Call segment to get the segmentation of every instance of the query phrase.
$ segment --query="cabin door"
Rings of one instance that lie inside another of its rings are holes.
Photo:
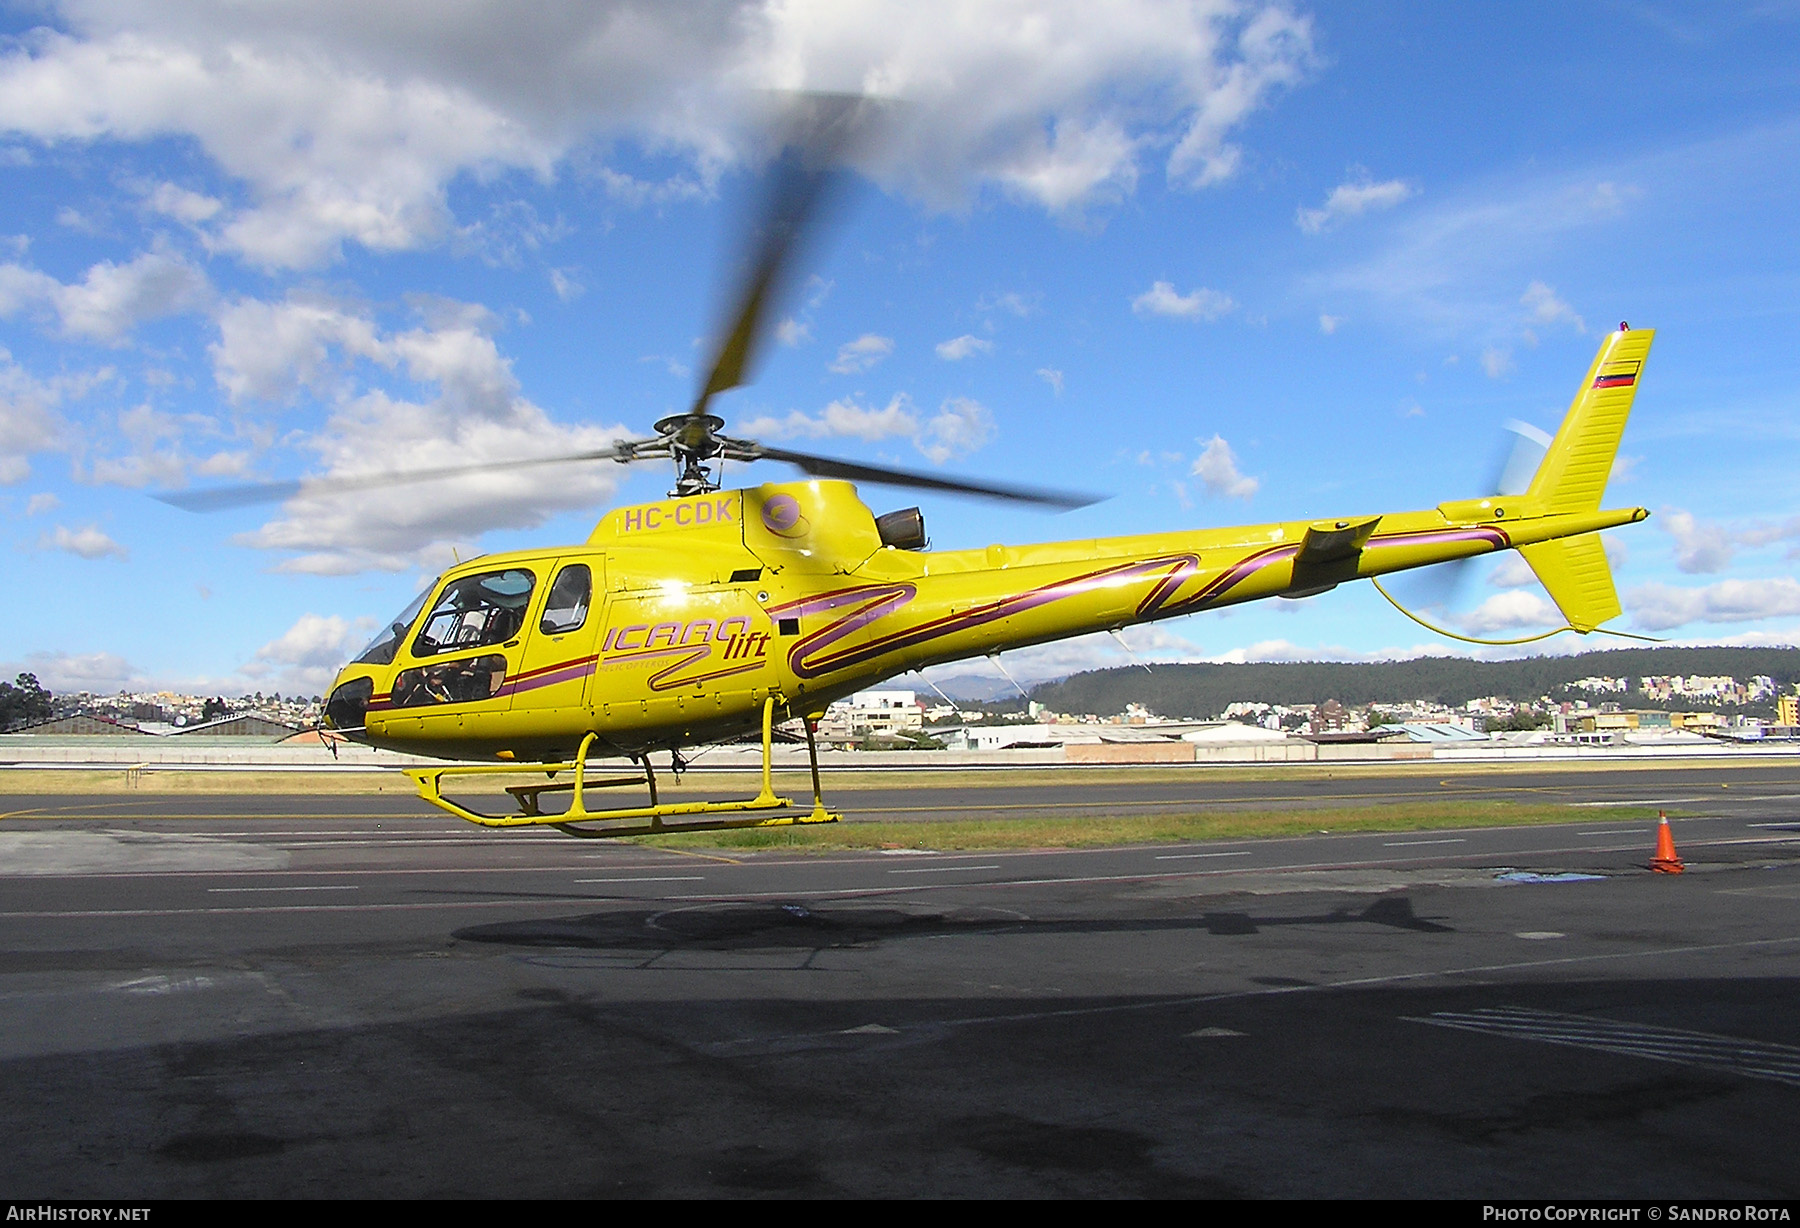
[[[778,675],[771,664],[778,647],[771,620],[746,587],[710,586],[696,590],[616,594],[608,606],[591,701],[602,725],[610,729],[639,729],[651,743],[668,734],[701,736],[757,707]]]
[[[559,559],[547,578],[544,598],[527,632],[518,668],[508,682],[514,714],[537,714],[577,717],[584,712],[595,663],[594,644],[601,620],[596,600],[604,591],[604,562],[599,556]]]

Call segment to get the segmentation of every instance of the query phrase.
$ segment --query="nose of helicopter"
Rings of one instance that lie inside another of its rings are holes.
[[[364,740],[367,709],[374,692],[374,680],[364,671],[353,672],[351,666],[339,671],[326,701],[323,721],[324,727],[359,741]]]

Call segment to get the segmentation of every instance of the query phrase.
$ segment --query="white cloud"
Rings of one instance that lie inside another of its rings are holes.
[[[201,306],[211,289],[203,273],[180,257],[155,251],[145,253],[123,266],[104,261],[90,268],[81,283],[60,288],[54,300],[66,334],[114,342],[142,322]]]
[[[1717,522],[1702,522],[1685,510],[1666,507],[1657,518],[1657,525],[1675,539],[1675,562],[1679,570],[1688,574],[1715,574],[1724,570],[1731,562],[1735,551],[1730,532]]]
[[[324,463],[322,478],[344,478],[602,450],[625,433],[617,427],[560,425],[521,395],[510,365],[488,334],[486,313],[463,304],[431,303],[435,324],[389,335],[352,329],[347,333],[428,393],[411,400],[377,389],[354,394],[341,388],[324,430],[307,442]],[[546,470],[529,468],[358,491],[301,491],[275,520],[238,539],[243,545],[296,553],[276,570],[317,574],[349,574],[372,569],[394,571],[432,567],[449,553],[450,543],[472,541],[491,529],[531,529],[556,512],[600,505],[611,497],[621,474],[616,464],[598,462]]]
[[[389,364],[394,360],[389,347],[379,340],[373,318],[327,299],[293,292],[282,303],[243,298],[226,305],[218,312],[219,341],[209,347],[216,381],[233,403],[290,400],[304,387],[320,393],[327,390],[332,351]]]
[[[24,661],[0,665],[0,672],[9,678],[21,672],[32,673],[48,690],[58,694],[86,691],[96,694],[107,694],[134,688],[144,677],[143,673],[121,656],[105,652],[78,654],[39,651],[27,654]]]
[[[208,210],[199,194],[165,201],[205,228],[212,244],[262,266],[304,267],[332,259],[346,240],[380,252],[419,247],[451,233],[446,187],[460,174],[552,176],[570,153],[626,136],[690,163],[665,184],[646,184],[605,165],[588,172],[620,200],[652,200],[704,190],[717,171],[755,148],[742,129],[752,91],[797,88],[871,93],[908,99],[908,121],[869,167],[885,184],[940,205],[960,204],[986,184],[1061,211],[1130,191],[1149,162],[1168,150],[1163,171],[1176,185],[1199,186],[1231,176],[1241,157],[1229,137],[1278,90],[1300,82],[1312,62],[1310,23],[1278,4],[1216,0],[1124,0],[1104,7],[878,0],[834,4],[723,0],[705,10],[617,1],[536,8],[528,22],[503,3],[365,5],[342,0],[240,5],[183,0],[148,6],[94,0],[65,7],[57,27],[34,30],[0,60],[0,127],[42,142],[134,142],[187,137],[244,190],[245,203]]]
[[[37,515],[44,512],[52,511],[61,506],[61,500],[52,492],[41,492],[29,496],[25,512],[28,517]]]
[[[1228,650],[1207,659],[1222,664],[1240,664],[1258,662],[1286,662],[1315,661],[1323,659],[1344,659],[1348,653],[1340,648],[1322,650],[1300,646],[1284,639],[1270,639],[1256,642],[1248,646]]]
[[[777,324],[774,334],[780,344],[791,347],[799,345],[811,340],[811,326],[788,317]]]
[[[794,411],[783,418],[763,417],[748,421],[739,429],[752,438],[780,439],[789,438],[855,438],[872,442],[893,437],[910,437],[917,433],[920,425],[906,394],[897,394],[883,409],[865,407],[852,399],[835,400],[816,416]]]
[[[1027,317],[1035,313],[1041,305],[1041,296],[1010,292],[985,294],[978,299],[976,305],[977,309],[986,312],[1001,310],[1022,318]]]
[[[948,361],[958,361],[976,354],[987,354],[993,351],[993,342],[970,334],[965,334],[935,345],[935,352],[939,358]]]
[[[832,372],[840,374],[859,374],[870,369],[894,351],[894,340],[871,333],[863,335],[839,347],[836,359],[828,366]]]
[[[1036,373],[1039,377],[1049,384],[1053,390],[1054,395],[1059,397],[1063,394],[1064,382],[1064,374],[1061,370],[1049,368],[1039,368]]]
[[[831,401],[817,416],[794,411],[783,417],[762,417],[745,422],[740,428],[745,436],[774,440],[788,438],[854,438],[873,443],[888,438],[910,438],[918,451],[937,464],[978,449],[990,440],[995,430],[990,413],[976,401],[954,396],[944,401],[936,415],[922,421],[907,394],[899,393],[882,409],[859,404],[854,398]]]
[[[1725,570],[1740,549],[1753,549],[1800,539],[1800,515],[1780,521],[1757,521],[1743,527],[1701,520],[1683,509],[1665,508],[1658,511],[1657,524],[1674,539],[1676,565],[1682,572],[1690,574],[1716,574]],[[1788,558],[1800,557],[1800,548],[1790,548]]]
[[[246,477],[252,456],[249,448],[217,450],[207,455],[193,454],[190,442],[211,443],[221,428],[217,420],[201,414],[173,415],[146,403],[116,413],[111,428],[93,431],[74,467],[80,480],[133,487],[153,486],[178,487],[190,477]]]
[[[61,431],[54,410],[65,398],[81,396],[97,377],[92,375],[59,377],[40,381],[13,361],[9,352],[0,347],[0,485],[21,481],[30,473],[30,456],[57,447]]]
[[[198,226],[216,216],[224,207],[223,202],[216,198],[184,189],[172,183],[163,182],[156,185],[145,198],[145,205],[153,211],[173,218],[190,226]]]
[[[339,616],[324,616],[309,612],[301,615],[291,627],[278,638],[262,646],[240,672],[264,685],[273,685],[277,691],[322,695],[341,666],[369,635],[373,624],[369,619],[351,621]]]
[[[1190,663],[1210,660],[1204,649],[1162,625],[1149,624],[1125,628],[1121,633],[1129,652],[1111,634],[1097,633],[1008,652],[1003,657],[1005,671],[1027,688],[1084,671],[1122,667],[1140,663]],[[925,674],[939,681],[985,671],[1003,682],[991,664],[971,659],[932,667]]]
[[[1322,334],[1329,335],[1334,334],[1343,321],[1343,317],[1321,314],[1319,318],[1319,327]]]
[[[129,558],[129,552],[97,527],[91,524],[73,530],[61,525],[41,537],[38,544],[40,549],[64,551],[92,560],[111,556],[123,560]]]
[[[1506,551],[1486,580],[1489,585],[1500,588],[1517,588],[1537,584],[1537,578],[1523,556],[1516,551]]]
[[[1300,208],[1295,219],[1301,231],[1310,234],[1318,234],[1344,219],[1394,207],[1414,195],[1416,191],[1412,186],[1398,179],[1377,183],[1370,181],[1366,175],[1338,185],[1329,195],[1323,207],[1316,209]]]
[[[1397,217],[1372,254],[1310,278],[1307,287],[1319,301],[1351,306],[1359,319],[1397,320],[1425,331],[1440,342],[1459,347],[1515,334],[1520,324],[1519,285],[1530,282],[1533,269],[1557,260],[1594,227],[1617,224],[1614,211],[1597,200],[1592,172],[1472,184],[1463,192]],[[1663,172],[1645,163],[1638,169],[1655,175]],[[1617,175],[1615,165],[1603,173]]]
[[[1789,576],[1771,579],[1727,580],[1700,588],[1679,588],[1662,584],[1648,584],[1632,589],[1624,601],[1636,623],[1651,631],[1670,629],[1695,621],[1734,622],[1800,614],[1800,582]]]
[[[585,291],[585,285],[577,278],[575,269],[552,268],[549,275],[553,291],[561,302],[571,302],[580,297]]]
[[[64,285],[48,275],[13,264],[0,266],[0,317],[31,307],[47,306],[55,312],[63,335],[115,344],[140,323],[204,306],[212,290],[203,272],[182,257],[159,249],[145,252],[122,266],[105,260],[90,267],[81,281]]]
[[[991,415],[982,405],[968,398],[952,397],[943,402],[939,413],[926,423],[920,437],[914,441],[920,451],[935,463],[942,464],[950,459],[970,453],[985,445],[995,433]]]
[[[1491,347],[1484,350],[1480,359],[1483,370],[1491,379],[1501,379],[1514,370],[1515,365],[1511,352],[1497,347]]]
[[[1542,595],[1518,587],[1488,597],[1475,609],[1458,617],[1457,622],[1465,630],[1477,636],[1505,630],[1559,626],[1565,621],[1555,606]]]
[[[1553,288],[1541,281],[1533,280],[1521,298],[1520,303],[1530,310],[1529,320],[1536,324],[1551,324],[1566,321],[1578,334],[1586,334],[1585,322],[1568,304],[1559,298]]]
[[[1132,310],[1140,316],[1161,316],[1200,321],[1213,321],[1232,311],[1237,303],[1227,294],[1200,286],[1184,297],[1177,293],[1172,283],[1165,281],[1156,281],[1151,289],[1132,300]]]
[[[1216,433],[1205,445],[1204,449],[1191,468],[1192,475],[1200,477],[1211,496],[1250,499],[1260,487],[1259,479],[1242,475],[1239,470],[1237,458],[1228,443]]]
[[[1745,528],[1737,530],[1735,534],[1736,540],[1749,547],[1758,547],[1800,538],[1800,516],[1794,516],[1778,522],[1756,522]],[[1794,551],[1790,550],[1788,558],[1796,557]]]

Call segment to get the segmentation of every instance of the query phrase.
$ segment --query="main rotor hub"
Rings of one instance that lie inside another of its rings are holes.
[[[667,440],[672,447],[680,451],[698,453],[704,458],[715,454],[718,449],[717,433],[725,426],[724,419],[716,415],[688,413],[668,416],[656,422],[653,427],[657,435]]]

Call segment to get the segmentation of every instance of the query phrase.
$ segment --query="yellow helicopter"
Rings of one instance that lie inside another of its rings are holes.
[[[463,762],[409,770],[424,800],[484,827],[552,824],[572,834],[605,836],[836,821],[822,801],[812,725],[831,702],[896,675],[933,665],[1267,598],[1312,596],[1345,582],[1517,548],[1575,631],[1586,634],[1621,612],[1598,531],[1645,519],[1646,508],[1601,509],[1601,500],[1654,332],[1621,327],[1606,337],[1529,485],[1519,493],[1463,500],[1416,511],[943,552],[929,550],[918,508],[877,516],[860,500],[853,480],[1066,506],[1092,501],[1085,496],[855,464],[730,438],[708,406],[712,396],[742,383],[797,239],[832,180],[818,141],[779,183],[752,271],[693,409],[657,422],[654,437],[583,455],[306,484],[308,492],[448,477],[481,469],[575,461],[673,459],[678,477],[669,499],[609,510],[582,544],[472,558],[437,578],[336,676],[325,706],[325,727],[362,743]],[[762,786],[755,797],[731,801],[661,801],[648,753],[731,739],[761,732]],[[771,775],[773,727],[796,717],[805,723],[814,797],[809,810],[774,792]],[[449,781],[514,774],[518,814],[483,814],[445,795]],[[722,490],[715,465],[777,460],[801,468],[809,480]],[[164,495],[179,506],[200,509],[285,497],[299,482]],[[644,805],[590,805],[593,791],[628,785],[648,788]],[[590,759],[625,756],[639,764],[638,775],[589,776]],[[545,793],[569,793],[567,809],[546,811]]]

